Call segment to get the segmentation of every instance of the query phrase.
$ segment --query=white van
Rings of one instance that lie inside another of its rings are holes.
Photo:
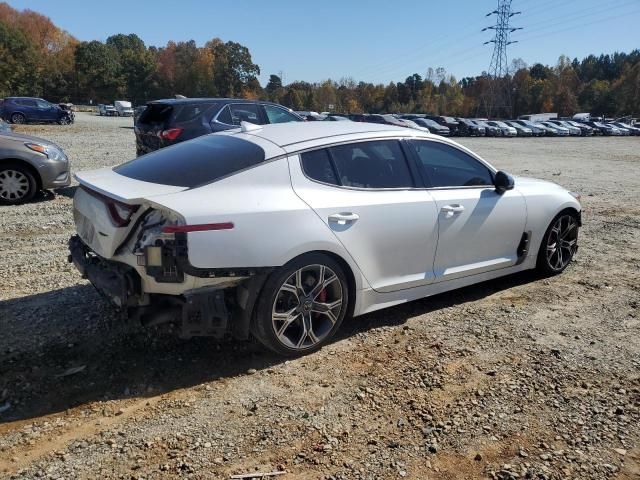
[[[127,101],[115,101],[114,104],[116,111],[118,116],[133,116],[134,113],[131,102]]]

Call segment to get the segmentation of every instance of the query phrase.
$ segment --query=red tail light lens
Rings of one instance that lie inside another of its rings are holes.
[[[170,128],[172,129],[163,130],[160,134],[159,136],[164,139],[170,140],[174,140],[178,138],[182,133],[183,132],[183,128]]]
[[[170,234],[177,233],[183,233],[203,231],[222,230],[229,230],[234,228],[234,224],[231,222],[224,222],[222,223],[203,224],[189,225],[169,225],[162,228],[162,232]]]

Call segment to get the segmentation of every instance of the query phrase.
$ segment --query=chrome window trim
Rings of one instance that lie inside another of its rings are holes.
[[[211,121],[211,123],[215,123],[221,125],[233,128],[240,128],[240,125],[228,124],[224,122],[219,121],[218,118],[225,108],[229,108],[233,105],[247,105],[256,106],[258,110],[258,115],[260,116],[259,109],[261,105],[257,103],[248,102],[242,103],[235,103],[231,102],[225,104],[216,114]],[[229,111],[230,115],[232,116],[231,112]]]
[[[369,141],[386,140],[394,140],[398,141],[411,140],[434,141],[455,148],[477,160],[489,170],[494,176],[497,170],[482,159],[447,142],[434,138],[430,138],[407,136],[409,137],[377,137],[338,142],[324,145],[319,147],[312,147],[292,152],[281,156],[286,156],[290,157],[297,156],[302,175],[311,182],[331,187],[343,189],[369,192],[374,191],[420,191],[443,190],[451,190],[488,189],[495,190],[495,185],[459,186],[429,187],[409,187],[387,188],[372,188],[337,185],[324,182],[314,179],[308,176],[304,169],[301,156],[303,153],[325,149],[340,145],[356,143],[361,143]],[[406,161],[412,161],[408,157]],[[274,158],[280,158],[280,156]]]

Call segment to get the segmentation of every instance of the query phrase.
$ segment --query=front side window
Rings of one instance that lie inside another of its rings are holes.
[[[264,105],[265,112],[268,119],[269,123],[274,124],[278,123],[297,122],[301,120],[294,115],[282,108],[270,105]]]
[[[363,188],[410,188],[415,186],[403,152],[399,142],[395,140],[384,140],[343,145],[334,147],[330,149],[340,184],[344,186]]]
[[[45,109],[46,109],[50,108],[51,104],[43,100],[35,100],[36,103],[38,108]]]
[[[411,143],[415,149],[418,157],[418,166],[426,183],[432,187],[493,186],[493,179],[490,171],[485,165],[459,149],[438,142],[428,141],[412,141]]]

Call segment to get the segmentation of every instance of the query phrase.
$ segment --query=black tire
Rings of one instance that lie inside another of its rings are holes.
[[[546,276],[556,275],[564,271],[571,262],[578,248],[579,218],[577,213],[573,210],[564,210],[557,215],[550,223],[544,235],[538,252],[537,261],[537,270]],[[559,249],[558,242],[561,242]]]
[[[318,350],[328,343],[339,328],[349,308],[350,293],[346,276],[340,264],[328,256],[320,253],[312,253],[300,256],[279,268],[268,277],[257,301],[252,324],[252,333],[265,347],[283,356],[296,356],[305,355]],[[299,292],[298,285],[302,285],[303,295],[296,294],[289,290],[294,289]],[[316,279],[323,274],[322,285],[310,282]],[[275,319],[279,312],[281,316],[288,316],[289,320]],[[340,304],[330,309],[326,308],[338,301],[340,295]],[[320,309],[327,310],[321,314]],[[316,300],[323,295],[321,301]],[[301,272],[298,278],[297,271]],[[281,333],[276,332],[277,327]]]
[[[17,112],[16,112],[11,115],[10,119],[13,124],[26,124],[26,118],[24,114]]]
[[[60,125],[69,125],[71,122],[71,118],[67,115],[60,118],[57,123]]]
[[[19,163],[7,163],[0,165],[0,203],[12,205],[20,204],[31,200],[34,196],[37,190],[37,184],[35,179],[29,170]]]

